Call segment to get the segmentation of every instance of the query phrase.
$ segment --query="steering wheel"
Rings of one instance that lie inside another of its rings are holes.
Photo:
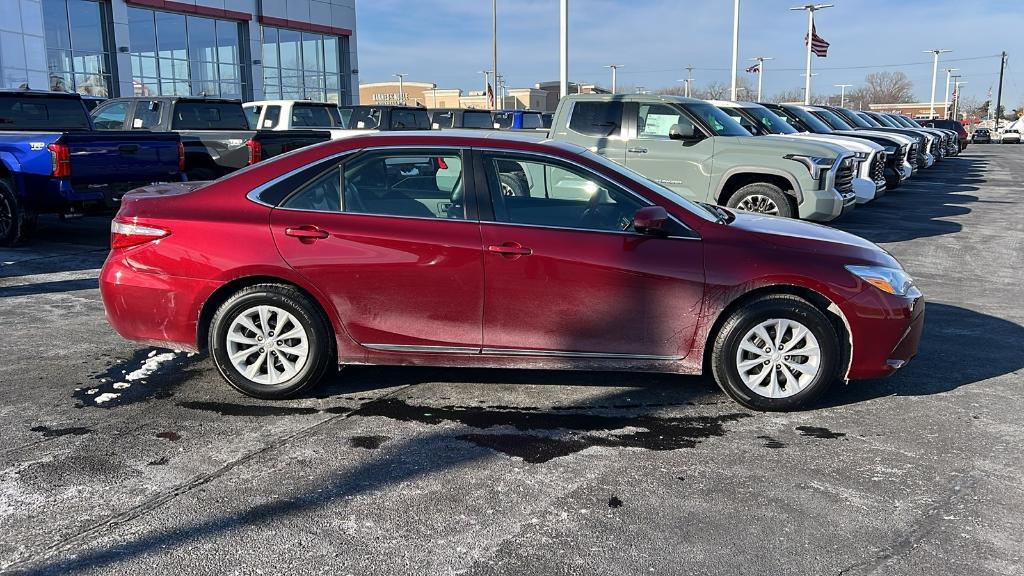
[[[602,197],[605,193],[604,189],[598,188],[592,196],[588,200],[585,208],[581,216],[579,223],[582,227],[586,227],[587,224],[592,222],[596,224],[601,215],[600,212]]]

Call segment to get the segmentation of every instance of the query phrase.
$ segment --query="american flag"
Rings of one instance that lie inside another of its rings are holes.
[[[494,107],[494,94],[492,90],[491,86],[488,82],[487,86],[486,95],[488,99],[489,106]]]
[[[830,44],[816,33],[816,28],[814,24],[812,24],[812,31],[810,43],[811,43],[811,51],[817,56],[822,58],[827,57],[827,51]],[[805,35],[805,45],[807,45],[808,40]]]
[[[759,73],[761,72],[760,67],[760,63],[759,63],[752,65],[744,70],[748,73]]]

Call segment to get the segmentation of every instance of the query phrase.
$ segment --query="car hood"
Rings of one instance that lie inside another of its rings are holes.
[[[893,132],[876,131],[865,129],[864,130],[858,129],[851,131],[836,131],[841,134],[853,136],[860,135],[879,137],[887,138],[899,142],[904,145],[908,145],[917,141],[908,136]]]
[[[837,145],[855,152],[870,152],[883,150],[883,147],[868,140],[852,137],[830,134],[796,133],[784,135],[789,138],[797,138]]]
[[[730,142],[771,150],[782,156],[789,153],[830,158],[834,158],[847,154],[847,150],[839,146],[822,142],[802,141],[782,135],[766,135],[764,136],[739,136],[730,138]]]
[[[873,243],[861,237],[826,226],[793,219],[745,212],[735,210],[733,220],[728,224],[730,228],[745,232],[757,237],[759,241],[770,243],[781,248],[813,254],[837,256],[849,259],[851,264],[865,263],[891,267],[899,267],[899,263],[885,250]]]

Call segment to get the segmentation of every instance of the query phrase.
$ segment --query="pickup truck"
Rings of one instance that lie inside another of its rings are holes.
[[[339,108],[345,127],[352,130],[377,131],[426,130],[431,129],[429,116],[426,108],[411,106],[343,106]]]
[[[617,162],[687,198],[745,210],[818,221],[831,221],[854,207],[856,199],[853,188],[854,156],[848,150],[829,144],[775,136],[754,137],[729,116],[709,103],[696,99],[667,95],[621,95],[583,94],[564,97],[559,102],[549,137],[582,146]]]
[[[494,129],[494,122],[490,111],[481,109],[442,108],[429,110],[432,129]]]
[[[519,110],[495,110],[493,114],[494,127],[503,130],[544,130],[541,112],[537,111]]]
[[[325,130],[333,140],[349,136],[356,132],[344,129],[340,111],[335,104],[302,100],[270,100],[243,103],[243,109],[246,115],[250,128],[260,130],[284,131],[299,129]]]
[[[755,136],[773,135],[782,135],[795,138],[830,143],[847,149],[855,155],[855,171],[854,188],[858,204],[868,203],[883,195],[887,189],[884,173],[886,156],[883,146],[867,140],[832,134],[818,134],[798,131],[783,119],[762,105],[750,102],[743,102],[710,100],[709,102],[728,114]]]
[[[820,107],[831,112],[858,131],[866,130],[876,132],[898,134],[908,137],[916,141],[912,151],[908,155],[908,159],[915,170],[929,167],[934,164],[935,158],[930,149],[935,139],[931,136],[923,132],[918,132],[905,129],[900,129],[885,127],[869,117],[847,108],[832,106],[822,106]]]
[[[21,90],[9,91],[0,91],[0,245],[9,246],[25,239],[34,227],[37,215],[47,213],[75,216],[98,210],[115,209],[122,195],[129,190],[156,182],[181,181],[182,151],[178,135],[128,131],[108,132],[95,131],[86,108],[78,94]]]
[[[96,128],[102,130],[144,130],[156,132],[173,132],[179,135],[184,149],[186,174],[189,180],[213,180],[241,168],[288,151],[330,140],[330,135],[324,131],[306,130],[273,131],[250,129],[240,101],[199,97],[158,96],[154,97],[127,97],[110,99],[92,111],[92,117]]]

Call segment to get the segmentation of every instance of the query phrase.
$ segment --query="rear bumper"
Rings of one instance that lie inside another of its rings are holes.
[[[897,297],[870,287],[844,304],[843,310],[850,324],[853,343],[853,353],[848,377],[852,380],[883,377],[890,375],[907,364],[916,355],[923,331],[925,302],[923,296],[915,298]]]
[[[202,306],[222,283],[147,273],[134,269],[124,261],[123,251],[111,252],[103,267],[99,278],[100,290],[108,322],[123,338],[148,344],[193,351],[197,350],[197,324]]]

